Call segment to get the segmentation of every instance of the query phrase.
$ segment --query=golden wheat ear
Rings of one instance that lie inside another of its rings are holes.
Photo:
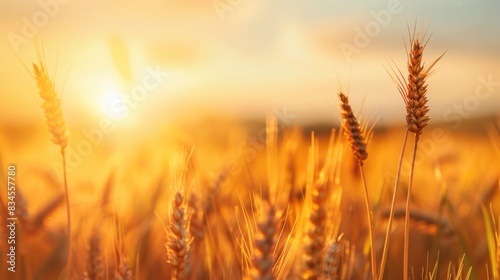
[[[68,143],[68,139],[69,135],[61,106],[61,101],[55,91],[53,83],[48,74],[45,66],[40,57],[39,59],[39,65],[33,63],[33,78],[35,79],[39,95],[42,100],[42,104],[49,131],[52,136],[52,142],[61,147],[61,151],[64,151]]]
[[[445,53],[436,59],[427,67],[423,61],[423,53],[427,44],[430,39],[426,34],[426,29],[423,28],[417,33],[415,26],[413,32],[409,31],[410,41],[410,48],[407,52],[408,61],[407,62],[408,76],[405,88],[402,84],[398,85],[398,88],[402,96],[405,103],[407,115],[406,116],[408,131],[415,133],[417,137],[422,133],[423,129],[428,123],[430,119],[428,115],[429,109],[427,105],[427,80],[432,74],[432,70],[438,61],[443,57]],[[402,83],[402,79],[398,79],[400,84]]]
[[[345,135],[349,142],[356,158],[360,163],[367,159],[368,155],[367,150],[367,146],[366,135],[371,133],[362,128],[362,127],[356,118],[350,105],[349,104],[349,99],[343,92],[339,92],[340,106],[343,125]]]
[[[69,134],[66,124],[61,105],[61,100],[55,89],[55,84],[48,73],[46,65],[44,61],[44,52],[43,43],[42,45],[37,41],[35,41],[36,54],[37,56],[37,61],[32,63],[32,76],[36,84],[39,95],[42,101],[41,105],[44,111],[49,131],[52,136],[52,140],[55,144],[60,146],[62,151],[67,147]]]
[[[324,262],[322,252],[325,250],[327,233],[327,224],[329,217],[327,208],[328,192],[328,181],[325,172],[321,172],[317,181],[312,183],[312,190],[310,193],[311,198],[310,201],[310,211],[307,231],[305,237],[303,252],[303,266],[302,275],[303,279],[317,279],[321,274],[322,267]],[[311,164],[314,159],[311,159]],[[313,151],[314,147],[310,149]]]
[[[105,280],[105,264],[103,256],[100,234],[96,227],[94,228],[88,240],[87,255],[86,266],[86,270],[84,273],[84,280]]]
[[[170,226],[167,235],[167,243],[168,261],[174,270],[174,279],[184,279],[184,275],[186,266],[190,243],[191,242],[188,236],[188,222],[186,214],[186,208],[184,200],[184,196],[181,192],[177,191],[174,197],[171,212],[171,217]]]
[[[261,219],[257,224],[257,233],[254,242],[255,249],[253,255],[253,263],[254,267],[251,272],[249,279],[271,280],[275,278],[273,272],[274,256],[273,258],[274,249],[276,245],[276,238],[278,229],[277,226],[279,214],[275,206],[271,204],[264,204],[264,212]]]
[[[321,279],[340,279],[341,275],[343,256],[344,258],[344,245],[345,245],[342,241],[332,240],[327,246],[325,252],[324,262],[323,266],[322,277]]]

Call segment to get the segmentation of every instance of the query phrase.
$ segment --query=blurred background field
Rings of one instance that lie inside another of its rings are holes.
[[[207,221],[203,240],[206,251],[201,265],[194,266],[197,277],[236,279],[246,275],[245,260],[240,254],[245,251],[240,243],[246,233],[241,228],[244,207],[250,208],[251,197],[265,195],[268,184],[268,167],[266,156],[266,123],[259,121],[249,122],[213,117],[198,121],[186,121],[177,125],[163,126],[140,135],[120,130],[104,135],[101,143],[92,147],[89,155],[82,155],[70,141],[68,172],[74,227],[75,270],[82,277],[87,268],[88,248],[93,228],[97,226],[104,251],[108,259],[106,263],[111,267],[117,235],[122,234],[124,252],[135,279],[156,279],[157,275],[169,275],[163,224],[168,224],[170,204],[179,174],[186,170],[185,186],[203,203],[208,203],[216,209]],[[473,267],[473,279],[485,279],[488,251],[481,205],[491,206],[494,215],[498,216],[499,190],[499,124],[494,117],[465,122],[459,131],[441,125],[432,125],[424,133],[415,177],[414,208],[415,222],[412,226],[411,260],[416,270],[416,279],[420,279],[420,271],[429,264],[432,269],[439,248],[441,280],[450,262],[458,266],[463,255],[465,268]],[[2,170],[8,163],[17,165],[18,192],[25,204],[18,203],[18,211],[27,211],[34,221],[47,205],[55,205],[53,210],[36,223],[21,223],[18,252],[21,259],[16,277],[3,279],[56,279],[65,261],[65,225],[58,148],[50,142],[46,128],[41,126],[2,127]],[[307,205],[308,150],[311,145],[311,132],[314,131],[318,168],[326,162],[328,144],[332,129],[338,129],[337,125],[299,126],[279,124],[277,173],[280,193],[287,203],[289,219],[296,222],[302,219],[301,207]],[[365,260],[366,225],[358,167],[347,144],[341,137],[334,142],[339,151],[339,185],[332,190],[340,201],[340,207],[332,210],[332,223],[338,227],[336,232],[350,245],[352,279],[362,279]],[[374,205],[377,251],[382,247],[390,201],[403,133],[403,128],[386,127],[376,129],[365,166],[369,189]],[[401,274],[403,216],[399,216],[395,223],[387,273],[388,280]],[[301,241],[290,250],[292,256],[288,261],[288,278],[299,277]],[[402,192],[398,195],[398,210],[403,208],[408,175],[403,164]],[[293,231],[283,227],[285,237],[288,233],[299,241],[305,229]],[[215,194],[213,190],[222,173],[224,178]],[[185,155],[190,153],[189,164]]]

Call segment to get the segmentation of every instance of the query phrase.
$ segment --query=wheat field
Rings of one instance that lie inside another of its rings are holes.
[[[215,117],[158,127],[148,134],[105,137],[94,132],[87,142],[101,138],[97,145],[71,146],[72,132],[79,130],[65,121],[60,96],[39,52],[31,70],[42,110],[48,129],[41,125],[2,126],[0,142],[0,173],[3,181],[15,176],[15,196],[1,192],[2,221],[16,216],[16,228],[1,227],[2,240],[15,236],[15,251],[7,241],[0,244],[3,259],[0,279],[378,279],[500,279],[499,202],[500,117],[466,120],[458,131],[427,118],[427,99],[432,99],[432,80],[426,81],[438,59],[421,62],[427,38],[414,32],[408,43],[408,62],[397,62],[408,67],[388,66],[389,72],[395,82],[394,96],[403,95],[401,106],[406,108],[406,126],[378,127],[372,117],[355,114],[360,104],[350,104],[348,98],[357,92],[331,92],[332,97],[339,95],[337,113],[342,125],[302,126],[285,123],[272,113],[262,121],[249,122]],[[15,252],[15,273],[4,268],[12,251]],[[407,147],[400,161],[401,147],[405,142]]]

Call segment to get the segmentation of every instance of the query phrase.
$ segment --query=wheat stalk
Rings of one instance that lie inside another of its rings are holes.
[[[69,196],[66,169],[66,157],[65,150],[68,144],[69,134],[63,114],[61,106],[61,101],[55,91],[54,83],[50,78],[47,71],[46,66],[43,60],[43,45],[41,49],[37,42],[35,42],[38,64],[32,62],[33,70],[33,78],[36,83],[39,95],[42,100],[42,106],[49,131],[52,136],[52,142],[59,146],[63,162],[63,175],[66,199],[67,231],[68,238],[66,272],[66,279],[69,279],[71,272],[72,251],[71,248],[72,241],[71,232],[71,222]]]
[[[383,277],[383,272],[387,254],[387,249],[389,242],[389,235],[392,223],[392,219],[394,212],[396,194],[398,187],[402,161],[409,132],[414,133],[414,143],[409,182],[406,202],[404,248],[404,279],[408,280],[408,257],[409,251],[408,244],[409,240],[410,204],[415,161],[419,138],[430,119],[428,115],[429,109],[427,105],[427,85],[426,80],[431,75],[431,71],[435,65],[444,55],[444,53],[430,64],[427,68],[423,61],[423,52],[429,40],[426,35],[426,29],[423,28],[416,34],[416,21],[413,30],[408,29],[410,49],[405,45],[407,56],[407,65],[408,75],[406,79],[396,65],[395,70],[391,65],[392,75],[389,71],[389,73],[399,92],[405,104],[407,125],[403,141],[403,145],[398,166],[390,213],[381,265],[381,272],[380,277]]]
[[[387,257],[390,240],[391,234],[392,225],[395,209],[396,198],[399,184],[401,170],[408,134],[408,130],[406,129],[404,137],[398,164],[395,182],[394,184],[393,193],[391,201],[391,205],[385,238],[381,260],[379,275],[379,279],[383,279]]]
[[[367,129],[366,125],[362,127],[355,116],[349,103],[348,97],[344,93],[340,91],[338,95],[340,99],[340,110],[343,122],[344,133],[350,144],[359,165],[363,183],[368,226],[371,257],[371,265],[372,279],[377,279],[377,267],[376,254],[374,246],[373,223],[370,198],[369,199],[368,189],[363,167],[363,162],[368,158],[367,147],[367,139],[370,139],[372,134],[372,129]]]
[[[408,271],[409,243],[409,229],[411,201],[411,194],[413,182],[414,171],[414,167],[418,144],[419,139],[424,127],[425,127],[430,119],[428,115],[429,109],[427,105],[427,87],[426,80],[430,74],[432,68],[442,56],[435,60],[427,69],[422,61],[423,52],[428,41],[426,38],[426,32],[420,31],[420,35],[417,35],[414,27],[410,42],[411,47],[408,53],[408,75],[406,91],[402,96],[406,106],[406,110],[407,130],[414,133],[414,145],[406,204],[405,228],[404,241],[404,280],[408,279]]]
[[[495,236],[495,249],[494,247],[496,260],[495,267],[492,269],[496,269],[496,274],[497,279],[494,280],[496,280],[500,279],[500,229],[497,225],[495,228],[494,238]]]

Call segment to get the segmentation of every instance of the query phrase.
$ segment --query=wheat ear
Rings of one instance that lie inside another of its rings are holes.
[[[65,148],[67,147],[69,135],[61,106],[61,101],[55,90],[54,85],[47,72],[46,67],[42,59],[42,55],[38,47],[37,48],[38,64],[33,63],[33,76],[35,80],[39,94],[42,100],[42,104],[49,131],[52,136],[52,142],[61,147],[61,153],[64,153]]]
[[[121,252],[119,256],[117,267],[115,271],[114,280],[131,280],[133,279],[132,272],[129,267],[127,259],[123,252]]]
[[[302,274],[304,279],[318,279],[322,272],[323,260],[323,252],[325,248],[326,242],[327,223],[328,215],[326,207],[327,193],[327,181],[324,173],[320,173],[321,178],[314,185],[311,195],[311,211],[309,219],[309,228],[306,235],[304,250],[304,259],[303,264],[304,266]]]
[[[43,61],[43,46],[42,50],[36,42],[36,49],[38,61],[38,64],[33,63],[33,77],[36,83],[39,95],[42,100],[42,104],[49,131],[52,136],[52,142],[59,146],[63,162],[63,175],[66,199],[67,229],[68,241],[67,248],[66,279],[70,279],[71,269],[72,253],[71,246],[72,242],[71,233],[71,225],[70,208],[68,186],[67,182],[66,161],[65,149],[66,149],[68,142],[69,134],[63,114],[61,106],[61,101],[55,91],[54,84],[49,76],[44,62]]]
[[[186,211],[184,201],[184,197],[178,190],[175,194],[172,208],[170,225],[167,237],[168,241],[167,240],[168,261],[174,268],[174,279],[183,279],[184,275],[189,247],[190,242],[188,238],[188,233]]]
[[[276,208],[272,205],[265,204],[263,214],[261,221],[257,223],[257,234],[255,237],[254,243],[255,247],[253,253],[253,264],[254,268],[251,274],[251,279],[260,280],[270,280],[275,279],[273,274],[272,267],[274,262],[273,255],[275,244],[277,229],[277,213]]]
[[[320,279],[329,280],[338,280],[341,276],[342,260],[344,253],[344,244],[342,241],[333,240],[329,244],[325,253],[323,269],[322,276]]]
[[[347,96],[343,92],[339,92],[340,104],[340,110],[343,122],[344,133],[350,144],[353,151],[354,155],[358,161],[363,183],[368,226],[371,257],[371,267],[372,279],[377,279],[377,267],[376,254],[374,246],[373,223],[370,198],[369,199],[368,189],[363,167],[364,160],[366,160],[368,156],[367,149],[367,139],[370,139],[372,134],[372,130],[360,125],[353,112]]]
[[[87,261],[87,266],[86,270],[84,274],[84,280],[104,280],[105,278],[104,271],[105,267],[102,253],[99,233],[97,229],[94,229],[91,234],[89,238]]]

